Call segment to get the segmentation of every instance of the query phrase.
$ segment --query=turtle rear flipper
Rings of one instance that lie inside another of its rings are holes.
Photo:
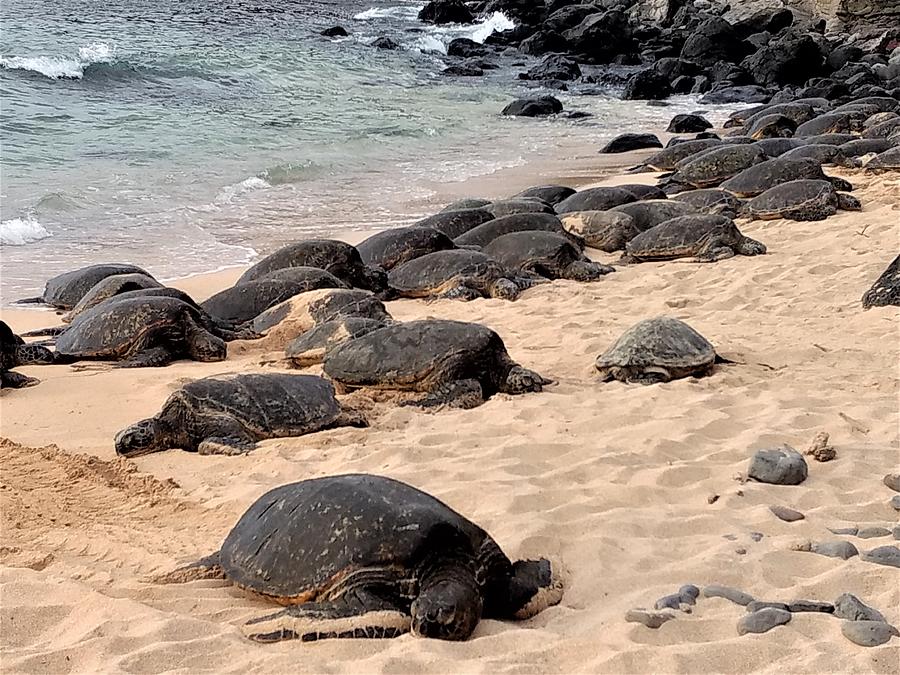
[[[3,371],[0,375],[0,388],[23,388],[33,386],[39,384],[40,380],[36,378],[29,377],[23,374],[12,371]]]
[[[123,368],[148,367],[163,367],[172,362],[173,358],[171,353],[165,347],[157,347],[142,351],[127,359],[116,364],[116,367]]]
[[[186,583],[192,581],[208,579],[226,579],[225,573],[220,564],[220,554],[217,550],[215,553],[200,559],[190,564],[160,575],[153,576],[146,580],[150,583],[165,584]]]
[[[35,337],[58,336],[69,327],[67,326],[57,326],[53,327],[50,327],[38,329],[21,333],[21,337]]]
[[[11,304],[45,304],[45,300],[41,295],[36,297],[26,298],[16,300]]]
[[[426,408],[432,408],[445,406],[455,408],[469,409],[477,407],[484,403],[485,399],[482,387],[478,381],[473,379],[464,379],[442,384],[435,388],[425,397],[417,401],[412,401],[402,404],[408,406],[414,406]]]
[[[613,267],[588,261],[575,261],[562,270],[561,278],[569,280],[584,282],[594,281],[609,273],[615,271]]]

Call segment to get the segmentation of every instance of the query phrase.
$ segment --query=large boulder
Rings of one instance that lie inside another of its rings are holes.
[[[760,10],[749,16],[740,20],[732,22],[733,28],[740,36],[745,38],[753,34],[766,32],[774,35],[793,24],[794,16],[790,9],[773,7]]]
[[[622,97],[627,100],[660,100],[669,97],[672,93],[672,88],[668,79],[651,68],[631,75],[626,83]]]
[[[488,14],[495,12],[501,12],[511,19],[521,23],[536,24],[541,24],[545,19],[548,12],[543,0],[488,0],[483,11]]]
[[[418,15],[419,20],[428,23],[438,24],[457,23],[461,23],[466,24],[474,22],[474,16],[467,6],[460,0],[430,0],[423,8]]]
[[[581,56],[583,60],[595,63],[610,63],[618,58],[627,57],[635,53],[635,46],[626,16],[622,12],[613,10],[589,15],[575,27],[568,30],[563,34],[570,45],[572,52]]]
[[[596,6],[585,4],[576,4],[563,7],[553,12],[543,23],[542,29],[560,32],[576,27],[588,16],[597,12]]]
[[[534,56],[540,56],[552,52],[563,52],[568,50],[568,44],[565,38],[560,34],[551,30],[540,30],[529,37],[521,41],[519,45],[519,50],[526,54]]]
[[[727,61],[733,63],[739,63],[749,52],[749,48],[728,22],[718,18],[712,18],[701,23],[697,28],[687,39],[682,47],[681,58],[704,65],[710,66],[719,61]]]
[[[625,133],[617,136],[608,142],[600,151],[601,154],[611,154],[627,152],[634,150],[650,148],[663,148],[662,143],[656,135],[649,133]]]
[[[455,38],[447,45],[447,55],[466,58],[483,56],[488,53],[488,49],[482,44],[467,38]]]
[[[519,74],[519,79],[532,80],[575,80],[581,77],[581,71],[577,63],[573,60],[564,56],[558,55],[553,55],[545,57],[541,63],[533,67],[526,72]]]
[[[545,116],[561,112],[563,108],[562,103],[557,99],[551,96],[542,96],[540,97],[514,100],[504,108],[501,114],[509,116],[523,116],[530,117]]]
[[[791,84],[802,84],[821,73],[825,59],[818,43],[810,34],[791,31],[744,59],[741,64],[753,77],[758,84],[765,86],[779,86]]]

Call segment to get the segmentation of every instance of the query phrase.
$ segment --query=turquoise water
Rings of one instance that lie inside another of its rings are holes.
[[[552,149],[558,134],[581,133],[592,142],[612,133],[596,122],[580,125],[502,119],[496,112],[522,89],[514,77],[521,55],[500,57],[501,68],[478,80],[441,77],[443,46],[457,35],[483,40],[492,30],[512,25],[503,15],[493,15],[474,27],[428,28],[415,20],[419,2],[209,2],[201,0],[110,1],[4,0],[0,7],[0,99],[2,103],[2,174],[0,184],[3,302],[38,291],[48,276],[92,262],[117,260],[141,263],[162,279],[244,262],[290,239],[342,229],[378,226],[422,216],[435,183],[458,181],[524,163],[537,151]],[[606,113],[628,117],[628,108],[608,97],[581,97],[575,106]],[[384,34],[405,46],[399,51],[377,51],[367,43]],[[318,32],[339,22],[353,34],[340,40],[323,39]],[[674,111],[642,108],[645,123],[666,118]]]

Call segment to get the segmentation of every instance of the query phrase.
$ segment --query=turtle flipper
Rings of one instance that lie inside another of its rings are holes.
[[[36,378],[29,377],[13,371],[3,371],[0,375],[0,388],[23,388],[36,385],[41,381]]]
[[[482,294],[478,291],[468,286],[460,285],[450,289],[438,297],[443,299],[471,301],[482,297]]]
[[[145,367],[162,367],[167,365],[173,360],[170,352],[165,347],[156,347],[138,353],[131,357],[116,364],[115,367],[122,368]]]
[[[367,597],[360,603],[349,603],[343,600],[333,602],[307,603],[292,606],[280,611],[248,621],[241,629],[245,636],[257,642],[269,643],[292,639],[311,641],[332,638],[393,638],[410,631],[411,616],[390,603]]]
[[[50,364],[54,363],[54,357],[53,352],[43,346],[32,344],[19,345],[16,349],[16,360],[19,365],[27,365]]]
[[[57,336],[66,330],[69,326],[64,325],[60,326],[50,327],[32,330],[19,334],[23,337],[34,337]]]
[[[501,384],[500,391],[509,394],[520,394],[530,392],[541,392],[543,386],[554,383],[535,372],[514,364],[510,370],[504,383]]]
[[[223,455],[232,456],[246,454],[250,452],[256,448],[256,442],[244,436],[213,436],[203,439],[198,446],[198,454],[203,455]]]
[[[220,563],[220,555],[218,551],[190,564],[160,575],[151,577],[146,581],[157,584],[167,584],[186,583],[191,581],[209,579],[226,579],[225,575]]]
[[[484,403],[485,399],[481,384],[475,379],[465,379],[444,383],[429,392],[424,398],[414,401],[407,402],[401,405],[429,408],[445,406],[455,408],[469,409],[479,406]]]
[[[736,256],[734,249],[729,246],[720,246],[718,247],[711,247],[699,253],[696,257],[696,262],[715,262]]]
[[[521,560],[514,563],[509,584],[508,609],[512,618],[522,620],[531,618],[543,610],[560,602],[563,595],[563,584],[556,566],[546,559],[542,558],[538,560]]]
[[[565,268],[562,272],[562,278],[569,280],[584,282],[594,281],[607,274],[616,270],[613,267],[588,261],[574,261]]]

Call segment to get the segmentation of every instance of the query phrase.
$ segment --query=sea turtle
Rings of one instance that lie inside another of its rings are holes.
[[[826,113],[799,125],[795,131],[795,137],[813,136],[823,134],[861,132],[867,115],[865,113],[854,111],[840,113]]]
[[[687,203],[698,213],[717,215],[721,215],[731,218],[735,218],[743,212],[744,202],[728,191],[720,188],[709,188],[697,190],[686,191],[675,195],[673,199]]]
[[[482,207],[440,212],[416,222],[414,226],[431,228],[443,233],[450,238],[453,239],[486,222],[492,220],[495,216]]]
[[[577,191],[570,187],[555,185],[542,185],[528,188],[510,197],[513,199],[525,199],[536,198],[554,206]]]
[[[900,254],[890,264],[867,292],[862,296],[862,303],[864,310],[872,307],[893,305],[900,306]]]
[[[608,252],[623,250],[627,242],[642,231],[634,224],[634,220],[630,215],[612,210],[607,211],[581,211],[571,212],[561,215],[560,219],[567,232],[584,241],[586,246]]]
[[[775,113],[761,116],[754,121],[747,131],[748,135],[755,140],[759,140],[773,138],[787,138],[792,137],[797,127],[797,123],[789,117],[782,114]]]
[[[895,145],[891,140],[885,139],[870,139],[858,138],[838,146],[843,153],[849,157],[859,157],[870,154],[878,154],[894,147]]]
[[[201,304],[202,309],[209,314],[234,324],[243,324],[252,320],[261,313],[291,297],[309,290],[305,286],[292,281],[266,278],[240,283],[216,293]]]
[[[422,407],[447,406],[465,408],[478,406],[497,392],[516,394],[541,391],[543,386],[551,382],[538,374],[520,366],[511,359],[500,336],[492,330],[479,324],[445,320],[427,319],[393,324],[345,342],[328,351],[324,361],[324,373],[346,389],[366,387],[426,393],[425,397],[411,403]]]
[[[830,164],[847,168],[857,168],[861,165],[859,161],[846,155],[839,146],[819,143],[801,145],[781,155],[782,159],[793,159],[808,158],[813,160],[820,164]]]
[[[517,269],[535,273],[550,279],[567,279],[577,281],[593,281],[615,270],[611,266],[591,262],[568,237],[551,232],[533,231],[507,233],[495,239],[483,248],[483,252],[504,265]]]
[[[342,407],[335,397],[333,385],[322,377],[279,373],[267,374],[244,374],[220,375],[199,379],[184,385],[169,396],[156,416],[136,422],[118,433],[115,438],[116,454],[127,457],[133,457],[175,448],[206,455],[213,454],[234,455],[246,453],[254,449],[259,441],[279,437],[294,437],[339,426],[367,426],[361,415]]]
[[[792,138],[777,137],[764,139],[758,141],[754,144],[761,149],[768,157],[773,158],[779,157],[792,150],[801,146],[804,143],[798,139]]]
[[[891,171],[900,171],[900,145],[877,155],[865,164],[864,168],[867,172],[876,173]]]
[[[634,194],[626,189],[619,187],[596,187],[582,190],[568,197],[556,205],[556,212],[560,214],[576,211],[597,210],[607,210],[618,205],[636,201]]]
[[[226,349],[224,341],[203,327],[201,314],[190,305],[171,297],[142,296],[128,299],[112,298],[79,315],[56,340],[56,362],[69,363],[82,360],[99,360],[118,361],[118,367],[140,367],[163,366],[178,358],[188,358],[198,361],[220,361],[225,359]]]
[[[459,246],[470,247],[484,247],[498,237],[512,232],[531,231],[542,231],[566,234],[561,222],[556,215],[545,213],[521,213],[497,218],[478,226],[453,240]]]
[[[327,288],[350,288],[349,284],[343,281],[324,269],[305,266],[297,266],[277,269],[260,276],[256,281],[267,280],[288,281],[303,286],[305,291]]]
[[[356,246],[366,264],[377,266],[389,271],[398,265],[423,255],[437,251],[457,248],[452,239],[442,232],[431,227],[411,226],[413,227],[392,228],[373,235]]]
[[[841,145],[846,142],[853,140],[858,136],[848,133],[825,133],[823,134],[809,135],[796,139],[805,144],[818,144]]]
[[[769,159],[764,152],[754,144],[741,144],[716,147],[689,158],[678,163],[676,173],[671,176],[671,182],[687,185],[696,188],[714,187],[749,167]]]
[[[413,298],[428,297],[469,300],[481,297],[488,297],[515,300],[521,291],[535,284],[536,280],[505,266],[480,252],[469,250],[452,250],[435,252],[410,261],[393,269],[389,276],[390,283],[400,296]]]
[[[665,192],[655,185],[635,184],[623,184],[615,186],[631,193],[638,200],[650,200],[667,199]]]
[[[554,214],[554,208],[547,203],[535,198],[527,199],[515,199],[497,200],[482,208],[490,213],[496,218],[517,214],[538,213],[543,213]]]
[[[440,213],[467,210],[478,209],[491,203],[491,200],[482,198],[462,198],[451,203],[441,209]]]
[[[739,126],[752,127],[761,119],[774,115],[778,115],[783,116],[791,120],[795,126],[801,124],[814,118],[818,114],[815,107],[806,103],[789,102],[785,103],[760,106],[758,110],[744,116],[742,122]]]
[[[749,167],[733,177],[721,183],[720,187],[740,197],[747,198],[757,196],[770,188],[793,180],[804,179],[829,180],[816,160],[809,158],[788,158],[782,157],[767,160]]]
[[[900,112],[900,101],[893,97],[884,95],[886,96],[868,96],[852,100],[833,110],[837,111],[843,108],[849,110],[860,109],[863,107],[872,107],[877,112]]]
[[[93,286],[81,299],[69,313],[62,316],[61,320],[65,323],[70,323],[76,316],[110,298],[130,291],[164,287],[152,277],[141,273],[125,274],[113,275],[106,277]]]
[[[682,142],[659,151],[647,159],[640,165],[629,170],[630,173],[666,171],[673,170],[678,162],[713,147],[724,145],[724,141],[717,139],[698,139]]]
[[[874,118],[880,115],[873,116],[866,121],[866,129],[862,134],[862,138],[872,139],[877,138],[889,138],[900,130],[900,116],[896,113],[883,113],[879,114],[890,116],[881,120],[876,123],[872,123]]]
[[[303,480],[272,489],[251,505],[225,539],[219,551],[195,563],[157,578],[160,583],[181,583],[198,579],[223,578],[244,589],[288,606],[280,611],[248,621],[241,630],[252,640],[267,643],[290,639],[309,641],[330,638],[388,638],[411,632],[417,636],[451,640],[467,640],[481,618],[525,620],[560,601],[564,590],[555,565],[546,559],[511,561],[487,532],[432,496],[400,481],[371,474],[347,474]]]
[[[860,210],[859,201],[850,195],[837,192],[829,181],[801,179],[788,182],[771,188],[748,202],[747,211],[754,218],[767,220],[783,218],[799,221],[811,221],[822,220],[836,213],[838,209],[853,210]]]
[[[344,316],[323,323],[300,335],[285,348],[285,356],[295,367],[305,367],[322,362],[328,350],[347,340],[359,337],[388,324],[382,320],[356,316]]]
[[[72,310],[79,301],[99,282],[109,276],[124,274],[141,274],[150,276],[146,271],[139,267],[127,264],[98,264],[82,268],[53,277],[46,284],[42,296],[16,301],[20,303],[44,303],[59,309]]]
[[[623,333],[609,349],[596,359],[595,366],[605,381],[616,380],[632,383],[651,384],[692,376],[697,377],[711,374],[715,362],[727,362],[717,355],[712,344],[687,324],[675,318],[660,316],[655,318],[640,321]]]
[[[249,268],[238,280],[238,284],[259,279],[275,270],[290,267],[317,267],[327,271],[353,287],[372,291],[379,294],[389,294],[386,275],[383,270],[365,265],[355,247],[344,242],[326,239],[313,239],[284,246]]]
[[[672,218],[690,214],[695,212],[694,208],[685,202],[667,199],[654,199],[637,201],[615,207],[609,212],[624,213],[632,217],[634,225],[642,232],[664,221]]]
[[[692,257],[698,262],[713,262],[732,257],[737,254],[752,256],[766,253],[766,247],[761,243],[743,235],[731,219],[720,215],[702,215],[696,214],[670,219],[636,236],[626,246],[623,262],[640,262],[688,257]]]
[[[19,366],[54,363],[53,353],[48,349],[42,346],[28,344],[19,336],[14,333],[7,323],[0,321],[0,388],[20,388],[32,386],[38,384],[40,380],[13,371],[12,369]]]

